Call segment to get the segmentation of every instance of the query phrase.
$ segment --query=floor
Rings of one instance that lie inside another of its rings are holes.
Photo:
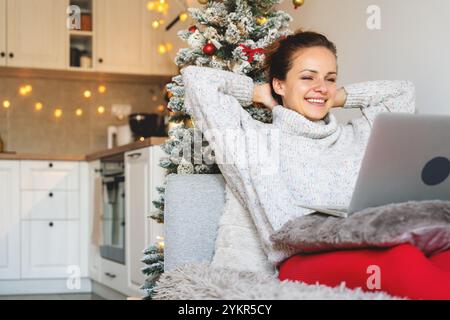
[[[0,300],[104,300],[103,298],[99,296],[94,294],[87,293],[85,294],[62,294],[40,295],[28,295],[6,296],[0,296]]]

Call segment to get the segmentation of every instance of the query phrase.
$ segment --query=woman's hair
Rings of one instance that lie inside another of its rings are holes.
[[[323,47],[328,49],[337,57],[337,50],[335,45],[322,34],[310,31],[297,30],[294,34],[281,38],[270,45],[266,50],[266,55],[264,67],[269,84],[272,86],[272,94],[279,104],[282,105],[282,99],[274,90],[272,84],[274,78],[281,80],[286,80],[287,74],[291,69],[296,55],[300,50],[313,47]]]

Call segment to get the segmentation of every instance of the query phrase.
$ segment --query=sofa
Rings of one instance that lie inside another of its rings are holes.
[[[224,209],[226,184],[222,174],[199,174],[183,175],[173,174],[168,176],[165,195],[165,206],[164,210],[165,222],[165,272],[172,270],[184,264],[200,262],[211,262],[213,257],[220,219]]]

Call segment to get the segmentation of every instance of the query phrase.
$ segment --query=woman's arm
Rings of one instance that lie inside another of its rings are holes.
[[[342,103],[343,96],[345,95],[345,99],[342,106],[345,108],[360,108],[362,112],[371,124],[379,113],[384,112],[415,113],[415,88],[413,83],[409,81],[389,81],[383,80],[381,81],[372,81],[348,85],[338,91],[338,93],[341,97],[337,103]]]
[[[241,104],[246,105],[251,104],[253,96],[253,80],[249,77],[226,71],[205,67],[189,66],[181,70],[185,91],[184,104],[187,112],[193,119],[196,127],[203,130],[212,129],[226,129],[239,128],[242,120],[248,120],[252,117],[242,108]]]

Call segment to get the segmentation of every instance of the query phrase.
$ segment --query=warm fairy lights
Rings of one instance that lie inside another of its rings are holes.
[[[104,106],[99,106],[97,109],[98,114],[104,114],[106,110]]]
[[[6,109],[10,108],[11,104],[9,100],[4,100],[3,103],[3,107]]]
[[[41,111],[43,108],[43,104],[41,102],[37,102],[35,105],[35,111]]]
[[[62,110],[60,108],[56,108],[54,111],[54,117],[57,118],[61,118],[62,116]]]
[[[83,110],[81,108],[77,108],[75,112],[76,116],[81,117],[83,114]]]
[[[85,90],[83,94],[84,97],[86,98],[90,98],[92,95],[91,91],[87,90]]]
[[[106,92],[106,86],[104,85],[100,85],[98,88],[98,92],[102,94]]]

